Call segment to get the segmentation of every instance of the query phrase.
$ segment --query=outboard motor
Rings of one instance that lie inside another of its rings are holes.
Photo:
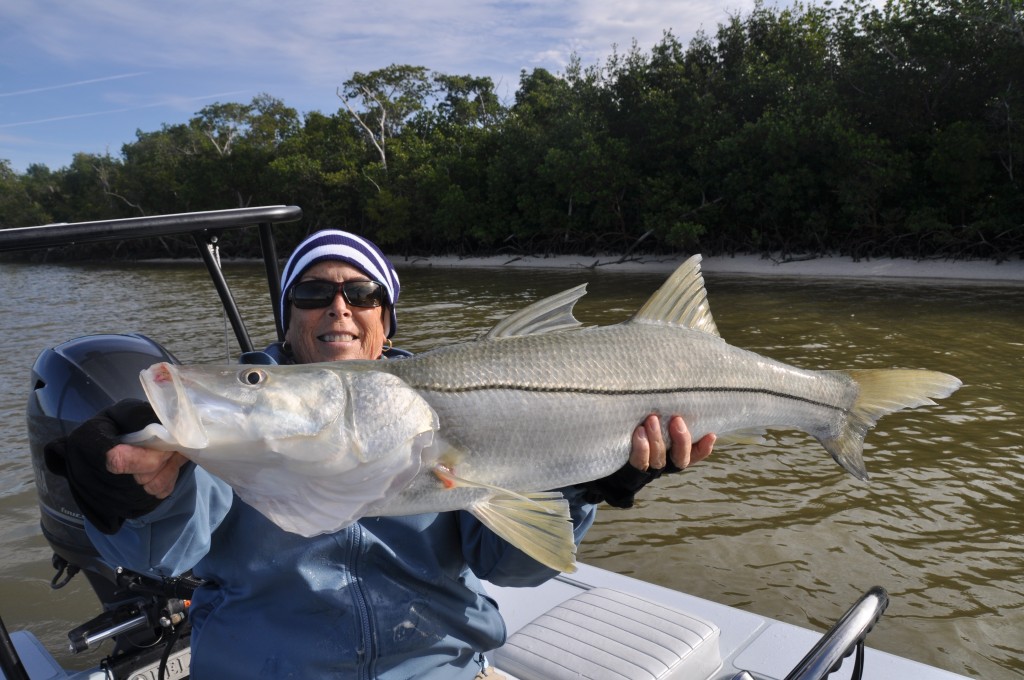
[[[30,396],[27,407],[28,434],[41,514],[42,533],[58,556],[90,573],[102,573],[106,570],[86,535],[83,516],[72,496],[66,479],[48,472],[42,451],[48,442],[67,435],[80,424],[102,410],[125,398],[145,399],[139,377],[140,372],[155,363],[165,361],[179,363],[164,348],[143,335],[93,335],[74,339],[41,353],[32,367]]]
[[[98,412],[125,398],[145,399],[138,374],[157,362],[181,363],[159,344],[140,334],[82,336],[42,352],[33,364],[31,390],[27,408],[28,434],[40,510],[42,533],[54,551],[53,562],[57,571],[51,586],[60,588],[81,570],[103,606],[104,613],[69,633],[71,651],[80,652],[94,647],[108,637],[116,640],[114,654],[107,662],[115,677],[125,677],[156,659],[187,643],[187,603],[198,582],[189,577],[159,579],[112,568],[102,560],[86,534],[83,515],[72,496],[67,480],[48,471],[43,450],[48,442],[64,436]]]

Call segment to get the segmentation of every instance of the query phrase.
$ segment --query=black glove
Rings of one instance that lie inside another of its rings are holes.
[[[643,472],[627,461],[619,470],[604,478],[584,483],[579,485],[585,490],[583,498],[586,502],[596,504],[603,501],[614,507],[623,508],[629,508],[633,507],[636,494],[645,486],[662,475],[678,472],[682,470],[669,459],[665,467],[657,469],[650,468]]]
[[[106,469],[106,452],[119,443],[119,436],[144,429],[147,425],[159,422],[149,403],[135,399],[127,399],[117,403],[83,423],[68,435],[48,443],[44,448],[46,467],[54,474],[67,478],[73,498],[87,519],[104,534],[114,534],[120,529],[125,519],[139,517],[155,509],[161,500],[147,493],[131,474],[113,474]]]

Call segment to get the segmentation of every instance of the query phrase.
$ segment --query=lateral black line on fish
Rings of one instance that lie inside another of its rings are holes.
[[[461,388],[419,384],[413,385],[414,388],[448,393],[467,392],[490,390],[519,390],[527,392],[536,392],[578,394],[587,394],[602,396],[658,395],[689,392],[758,393],[783,399],[791,399],[829,408],[842,409],[838,406],[811,400],[804,397],[756,387],[680,387],[649,390],[609,390],[547,386],[523,386],[510,383],[504,384],[490,384],[472,385]]]
[[[555,569],[573,571],[575,551],[567,505],[560,493],[545,490],[605,477],[628,460],[632,430],[651,412],[682,415],[695,441],[707,433],[751,432],[771,428],[797,429],[814,436],[839,464],[859,479],[867,479],[862,453],[865,435],[884,414],[930,404],[958,389],[960,380],[943,372],[909,369],[807,371],[730,345],[721,338],[708,307],[698,255],[683,263],[632,319],[616,325],[582,328],[571,311],[586,289],[580,286],[540,301],[504,319],[481,340],[426,352],[406,359],[275,366],[248,367],[156,365],[142,373],[143,386],[162,424],[127,439],[178,450],[233,486],[240,497],[284,529],[307,536],[336,531],[365,516],[397,515],[465,509],[519,548]]]

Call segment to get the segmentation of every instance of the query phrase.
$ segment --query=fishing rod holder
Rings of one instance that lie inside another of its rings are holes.
[[[68,633],[69,642],[68,651],[73,654],[77,654],[93,649],[105,640],[124,634],[136,631],[150,625],[150,618],[145,611],[146,604],[142,600],[122,605],[112,610],[104,612],[85,623],[77,627]]]

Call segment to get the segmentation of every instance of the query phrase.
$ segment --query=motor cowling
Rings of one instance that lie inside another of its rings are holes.
[[[50,472],[45,464],[44,447],[48,442],[67,435],[80,424],[102,410],[125,398],[145,399],[139,376],[141,371],[158,362],[180,363],[171,353],[150,338],[139,334],[103,334],[79,337],[40,353],[31,369],[31,391],[27,406],[28,436],[41,516],[42,533],[58,557],[85,572],[101,600],[108,604],[108,598],[117,598],[118,594],[101,592],[113,577],[112,570],[103,563],[86,535],[83,515],[73,498],[66,479]]]

